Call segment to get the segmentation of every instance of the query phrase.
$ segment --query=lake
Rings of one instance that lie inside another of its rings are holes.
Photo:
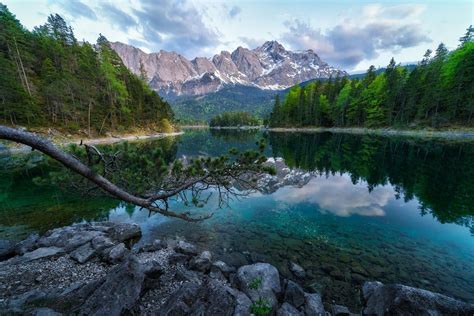
[[[62,172],[61,168],[45,159],[39,154],[0,157],[0,238],[20,239],[32,232],[44,232],[49,229],[83,221],[107,220],[139,223],[143,229],[143,239],[182,237],[214,253],[215,257],[236,265],[264,261],[272,263],[287,277],[292,277],[288,269],[288,261],[295,261],[307,271],[304,287],[322,293],[323,299],[356,308],[360,305],[360,284],[366,280],[405,284],[441,293],[474,303],[474,143],[377,136],[323,133],[265,133],[260,131],[212,130],[188,130],[180,136],[129,144],[149,148],[161,148],[166,162],[185,156],[225,154],[231,148],[244,149],[254,147],[257,140],[263,137],[267,140],[266,157],[282,158],[288,168],[299,171],[304,176],[296,186],[287,185],[266,194],[256,193],[246,198],[229,202],[230,206],[219,210],[212,198],[200,212],[216,211],[214,217],[202,223],[189,223],[149,213],[111,198],[84,195],[48,184],[50,172]],[[179,200],[171,204],[175,211],[186,208]]]

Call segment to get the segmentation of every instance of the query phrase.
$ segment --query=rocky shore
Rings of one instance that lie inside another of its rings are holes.
[[[474,306],[443,295],[402,285],[385,285],[377,281],[363,283],[362,293],[364,305],[361,310],[353,311],[334,302],[325,302],[318,293],[309,293],[296,282],[305,277],[305,271],[294,262],[289,268],[295,276],[294,280],[284,279],[275,267],[267,263],[257,263],[236,267],[214,259],[209,251],[198,249],[194,245],[180,239],[158,240],[145,244],[139,241],[141,234],[139,226],[132,224],[120,224],[108,222],[84,223],[51,230],[43,236],[33,235],[18,243],[0,240],[0,315],[7,315],[238,315],[345,315],[362,314],[371,315],[394,314],[417,315],[473,315]]]

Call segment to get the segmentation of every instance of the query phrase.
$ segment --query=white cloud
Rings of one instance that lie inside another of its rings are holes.
[[[287,204],[304,203],[310,203],[318,206],[321,212],[326,213],[326,212],[345,217],[353,215],[370,216],[385,216],[384,206],[394,197],[394,191],[392,187],[388,186],[378,186],[369,193],[366,182],[360,182],[354,185],[348,175],[334,175],[327,178],[317,178],[311,179],[303,188],[285,187],[274,193],[274,198],[281,203]]]

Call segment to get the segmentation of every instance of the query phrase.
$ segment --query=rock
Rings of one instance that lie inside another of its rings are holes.
[[[236,304],[233,316],[250,316],[250,307],[252,303],[252,302],[248,296],[241,292],[236,290],[232,292],[232,294],[235,298],[236,302]]]
[[[315,293],[310,294],[306,293],[305,296],[305,311],[306,315],[325,315],[325,312],[323,304],[321,298],[319,294]]]
[[[208,251],[204,251],[198,256],[193,258],[190,262],[189,267],[194,270],[202,272],[206,272],[210,270],[212,262],[212,256],[210,252]]]
[[[124,259],[124,258],[128,251],[128,249],[126,248],[124,243],[120,243],[120,244],[113,246],[108,255],[108,260],[113,263],[116,263]]]
[[[175,247],[175,250],[180,253],[193,256],[198,254],[197,249],[194,245],[184,241],[179,241]]]
[[[4,260],[13,257],[15,254],[15,243],[9,240],[0,239],[0,260]]]
[[[32,233],[34,234],[30,234],[27,238],[20,242],[15,246],[15,251],[18,255],[22,255],[35,249],[37,241],[39,240],[39,235],[36,233]]]
[[[135,257],[131,256],[126,261],[111,270],[107,275],[104,282],[94,290],[92,294],[88,296],[84,303],[80,308],[79,314],[84,315],[119,315],[123,312],[132,308],[140,296],[143,287],[145,276],[143,267]]]
[[[111,231],[110,230],[109,235],[111,238],[120,242],[126,241],[131,239],[140,237],[141,235],[141,231],[140,226],[136,224],[122,223],[113,223]]]
[[[95,250],[92,246],[90,242],[87,243],[81,246],[72,252],[71,252],[70,256],[75,260],[80,263],[84,263],[90,259],[95,255]]]
[[[217,261],[213,263],[211,267],[211,272],[214,271],[218,270],[224,274],[227,278],[229,275],[229,274],[235,272],[236,270],[234,267],[229,265],[222,261]]]
[[[226,282],[227,280],[227,279],[223,273],[218,269],[214,269],[214,271],[211,267],[211,271],[209,273],[209,277],[214,279],[219,280]]]
[[[238,269],[236,277],[237,284],[240,290],[249,296],[252,301],[255,302],[260,299],[263,299],[268,302],[274,311],[276,310],[278,303],[276,296],[281,293],[280,279],[278,271],[275,267],[267,263],[255,263],[257,264],[243,266]]]
[[[184,283],[168,300],[156,314],[161,315],[249,315],[248,310],[245,314],[244,310],[250,306],[250,300],[245,298],[244,294],[218,281],[207,278],[200,284],[190,282]]]
[[[197,273],[197,272],[189,270],[183,267],[178,267],[177,271],[176,269],[175,279],[179,281],[190,282],[196,283],[197,284],[201,284],[202,282],[202,276]]]
[[[305,294],[302,288],[296,283],[290,280],[288,280],[286,286],[284,294],[284,301],[289,303],[297,308],[301,307],[305,302]]]
[[[90,241],[94,238],[104,233],[99,231],[95,231],[83,230],[86,228],[83,226],[67,226],[69,227],[58,228],[53,230],[49,232],[38,240],[38,246],[43,247],[50,247],[52,246],[62,248],[67,252],[69,252]]]
[[[302,279],[306,277],[306,274],[303,268],[294,262],[290,261],[288,266],[290,271],[298,278]]]
[[[295,307],[290,304],[286,302],[282,304],[282,305],[278,310],[276,314],[278,316],[298,316],[302,315]]]
[[[42,247],[30,252],[24,254],[20,259],[24,261],[30,261],[38,259],[43,258],[49,257],[64,253],[64,249],[63,248],[55,247]]]
[[[45,308],[41,307],[43,308],[37,308],[32,311],[32,315],[37,316],[57,316],[64,315],[49,308]]]
[[[179,264],[184,264],[188,262],[189,258],[189,256],[184,254],[178,253],[173,253],[168,257],[168,261],[170,265]]]
[[[335,304],[331,306],[333,316],[348,316],[353,315],[347,307],[345,306]]]
[[[100,252],[101,251],[107,248],[110,248],[114,246],[115,245],[110,238],[107,237],[102,235],[96,236],[98,237],[93,238],[91,242],[92,248]]]
[[[385,285],[379,282],[366,282],[363,286],[363,295],[367,305],[364,309],[364,314],[387,314],[438,315],[474,315],[474,305],[465,303],[441,294],[435,293],[425,290],[397,284]]]
[[[153,242],[142,245],[136,249],[136,252],[152,252],[160,250],[166,248],[166,243],[159,239],[157,239],[153,241]]]

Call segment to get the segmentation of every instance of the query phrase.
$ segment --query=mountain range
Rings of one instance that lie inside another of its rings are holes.
[[[166,98],[181,96],[198,96],[216,92],[226,87],[233,86],[242,86],[253,87],[264,90],[283,90],[296,84],[313,79],[323,79],[331,77],[348,75],[345,71],[340,70],[327,64],[312,50],[298,51],[289,51],[276,41],[267,41],[261,46],[254,49],[239,47],[232,52],[224,51],[215,55],[211,58],[199,57],[190,60],[175,52],[162,51],[148,54],[138,48],[118,42],[111,43],[112,48],[116,51],[128,68],[137,75],[145,75],[151,87]]]

